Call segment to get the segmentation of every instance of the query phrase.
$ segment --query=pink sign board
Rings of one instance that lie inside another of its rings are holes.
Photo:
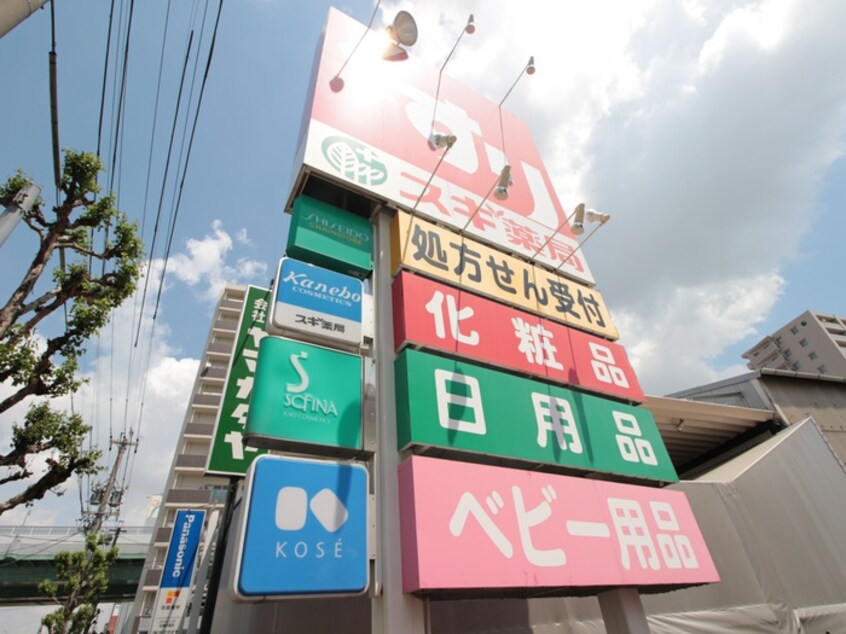
[[[719,581],[719,576],[687,500],[682,492],[423,457],[413,455],[399,466],[400,506],[404,592],[459,590],[557,588],[566,596],[566,588],[685,586]]]
[[[380,56],[385,42],[375,31],[367,34],[357,49],[357,43],[367,31],[365,26],[333,8],[329,14],[314,84],[313,99],[305,114],[306,131],[301,149],[303,165],[347,186],[368,193],[452,227],[463,229],[481,240],[557,268],[566,274],[590,284],[594,281],[581,252],[574,253],[577,243],[565,221],[566,217],[528,128],[522,120],[446,75],[438,81],[438,70],[414,58],[413,53],[403,61],[387,61]],[[488,195],[506,163],[512,168],[507,200],[498,200]],[[431,133],[454,134],[458,139],[448,153],[430,143]],[[523,62],[515,61],[513,72],[516,77]]]
[[[644,395],[622,346],[583,332],[430,280],[407,272],[403,272],[393,281],[394,338],[397,351],[407,344],[425,347],[492,364],[569,385],[635,402],[643,402]]]

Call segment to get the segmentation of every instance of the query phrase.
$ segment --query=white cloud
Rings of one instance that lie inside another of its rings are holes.
[[[698,2],[694,0],[614,3],[544,3],[531,1],[490,6],[479,1],[383,3],[386,18],[400,8],[412,10],[422,34],[414,51],[436,68],[442,64],[469,12],[475,13],[476,33],[463,39],[445,72],[498,103],[530,53],[536,57],[537,74],[523,78],[505,105],[529,124],[565,210],[582,201],[613,216],[585,248],[599,287],[611,309],[647,392],[658,393],[702,383],[725,374],[714,359],[763,320],[782,292],[781,271],[797,254],[798,244],[813,220],[822,175],[842,153],[846,126],[846,89],[840,60],[846,58],[846,42],[839,25],[846,21],[846,5],[835,0],[806,3],[785,0]]]
[[[200,239],[192,238],[186,241],[186,252],[173,255],[168,263],[168,272],[173,274],[176,278],[192,286],[206,284],[200,293],[207,301],[212,302],[217,300],[224,286],[228,283],[239,283],[266,272],[268,266],[263,262],[246,257],[239,258],[234,266],[226,264],[227,257],[234,247],[232,237],[223,228],[223,223],[219,220],[213,220],[212,232]],[[237,241],[244,246],[251,244],[244,228],[235,233]]]

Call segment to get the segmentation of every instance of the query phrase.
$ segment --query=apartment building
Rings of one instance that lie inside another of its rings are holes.
[[[177,509],[207,509],[206,519],[214,509],[223,510],[228,484],[228,478],[208,476],[204,473],[211,445],[216,417],[221,403],[226,375],[237,334],[237,329],[245,299],[246,287],[226,285],[214,310],[212,322],[175,450],[153,536],[133,606],[130,632],[148,632],[155,605],[156,596]]]
[[[828,314],[806,311],[778,330],[762,339],[758,344],[742,354],[751,370],[758,370],[764,368],[814,374],[846,377],[846,318]]]

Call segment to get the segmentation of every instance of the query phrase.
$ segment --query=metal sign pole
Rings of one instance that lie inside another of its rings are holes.
[[[377,397],[377,451],[374,461],[374,477],[376,482],[377,536],[377,564],[376,595],[372,601],[372,633],[377,634],[423,634],[425,630],[424,602],[403,592],[399,513],[398,468],[400,456],[397,450],[397,433],[395,417],[393,318],[391,295],[390,234],[391,213],[384,208],[377,211],[375,222],[374,286],[375,322],[374,345],[377,362],[376,373]]]

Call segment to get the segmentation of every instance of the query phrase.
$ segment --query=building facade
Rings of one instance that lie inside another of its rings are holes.
[[[806,311],[775,332],[765,337],[756,345],[742,355],[748,362],[748,366],[752,371],[766,368],[824,375],[846,376],[846,318],[833,315]]]
[[[147,632],[155,607],[155,602],[177,509],[205,509],[207,521],[215,510],[220,511],[225,506],[228,478],[204,475],[212,440],[216,417],[220,406],[228,367],[235,343],[238,324],[243,308],[246,292],[245,287],[226,285],[213,312],[212,322],[175,450],[152,540],[145,562],[130,619],[132,632]]]

